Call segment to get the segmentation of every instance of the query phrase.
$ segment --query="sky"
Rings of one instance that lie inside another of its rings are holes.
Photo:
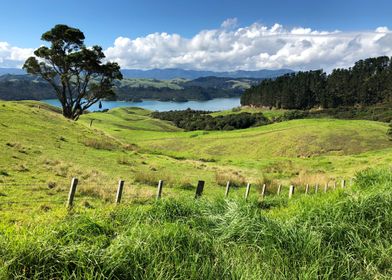
[[[108,60],[118,62],[122,68],[142,69],[163,68],[177,68],[222,71],[270,69],[289,68],[295,70],[323,69],[329,71],[336,67],[349,67],[357,60],[373,56],[392,55],[392,15],[392,0],[333,0],[329,1],[313,0],[276,0],[272,1],[254,0],[224,0],[220,1],[206,0],[191,1],[187,0],[100,1],[82,0],[53,1],[43,0],[14,0],[1,2],[0,31],[0,67],[21,67],[25,59],[31,55],[34,49],[45,43],[40,40],[41,34],[60,23],[78,28],[85,33],[87,46],[98,45],[103,47]]]

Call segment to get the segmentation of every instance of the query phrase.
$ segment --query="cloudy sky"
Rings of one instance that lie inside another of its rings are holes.
[[[87,45],[97,44],[103,46],[107,59],[118,62],[124,68],[148,69],[155,68],[178,68],[222,71],[290,68],[295,70],[322,69],[328,71],[336,67],[346,67],[352,65],[356,60],[373,56],[385,55],[392,56],[392,18],[389,13],[392,9],[392,1],[376,0],[317,1],[299,0],[262,1],[258,0],[186,1],[119,1],[101,2],[89,0],[81,1],[68,0],[58,4],[48,0],[27,1],[15,0],[2,3],[2,10],[7,11],[0,18],[0,67],[20,67],[28,56],[44,42],[39,40],[42,33],[59,23],[79,28],[85,33]]]

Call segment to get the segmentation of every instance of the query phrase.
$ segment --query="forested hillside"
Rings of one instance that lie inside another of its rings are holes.
[[[262,79],[241,78],[204,77],[192,80],[180,79],[167,80],[145,79],[124,79],[115,83],[114,88],[117,100],[129,101],[134,101],[144,99],[152,99],[164,101],[209,100],[215,98],[223,98],[238,97],[248,88],[259,83]],[[45,81],[39,78],[29,75],[14,75],[8,74],[0,76],[0,99],[5,100],[39,100],[56,98],[55,93],[50,85]]]
[[[289,109],[307,109],[315,107],[332,108],[343,106],[366,105],[388,102],[392,100],[392,59],[386,56],[374,58],[370,58],[356,62],[354,66],[347,69],[335,69],[328,75],[322,70],[299,72],[282,76],[275,79],[268,79],[263,81],[257,86],[252,87],[245,92],[241,98],[241,104],[245,105],[264,106]]]

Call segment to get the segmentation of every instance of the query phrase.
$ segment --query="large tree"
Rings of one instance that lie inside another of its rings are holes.
[[[41,39],[50,43],[50,47],[42,46],[34,52],[35,56],[28,58],[23,67],[28,73],[40,76],[52,86],[62,106],[64,116],[70,119],[77,120],[82,113],[94,104],[102,99],[113,97],[115,94],[113,90],[113,81],[117,79],[122,79],[122,75],[118,64],[113,62],[102,62],[105,56],[100,46],[94,46],[87,48],[84,44],[85,35],[79,29],[73,28],[66,25],[57,25],[42,35]]]

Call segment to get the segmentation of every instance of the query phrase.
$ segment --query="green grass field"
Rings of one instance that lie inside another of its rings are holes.
[[[150,118],[149,111],[136,108],[115,109],[105,113],[86,113],[77,123],[64,119],[56,108],[37,102],[0,102],[0,279],[219,279],[388,279],[392,272],[392,208],[391,178],[392,144],[386,135],[388,124],[374,121],[321,119],[296,120],[237,131],[199,131],[185,132],[168,122]],[[324,193],[303,196],[304,184],[331,183],[356,176],[354,187]],[[72,176],[79,178],[74,210],[68,212],[64,206]],[[116,207],[113,203],[118,179],[126,180],[122,204]],[[194,201],[194,192],[198,179],[207,181],[202,199]],[[161,179],[165,181],[162,201],[155,203],[156,183]],[[223,200],[224,186],[228,179],[235,185],[228,200]],[[253,183],[249,203],[243,202],[244,187],[247,182]],[[288,184],[295,184],[298,189],[292,201],[287,199]],[[271,196],[278,184],[284,184],[282,196]],[[268,186],[267,197],[261,200],[260,187],[265,182]]]

